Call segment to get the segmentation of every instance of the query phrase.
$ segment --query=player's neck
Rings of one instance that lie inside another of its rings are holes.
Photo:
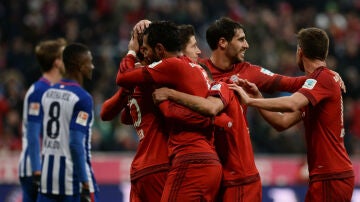
[[[183,54],[180,52],[169,52],[165,51],[163,56],[162,59],[164,59],[168,58],[181,56]]]
[[[230,70],[234,67],[233,66],[230,60],[229,60],[225,57],[224,57],[218,53],[214,51],[211,55],[210,57],[210,61],[212,62],[214,66],[221,70],[226,71]]]
[[[43,73],[43,75],[42,76],[52,83],[52,84],[57,83],[62,79],[62,75],[58,72],[54,71],[51,71]]]
[[[308,75],[312,73],[317,69],[321,67],[326,67],[326,62],[321,60],[312,60],[305,58],[304,57],[303,62],[306,75]]]
[[[68,80],[73,80],[80,84],[82,87],[83,83],[83,76],[80,74],[70,73],[72,74],[66,74],[65,78],[70,79]]]

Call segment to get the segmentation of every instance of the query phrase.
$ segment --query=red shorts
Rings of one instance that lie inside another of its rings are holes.
[[[339,179],[327,180],[319,181],[315,181],[310,183],[309,188],[307,192],[305,202],[350,202],[351,200],[354,189],[354,177],[349,177],[351,178]]]
[[[219,161],[211,160],[191,160],[189,161],[183,162],[175,166],[170,170],[164,189],[163,195],[161,199],[162,202],[169,202],[200,201],[205,202],[215,201],[220,185],[222,177],[222,167]]]
[[[163,171],[157,173],[146,175],[132,182],[131,183],[130,198],[130,202],[159,202],[161,198],[168,172],[167,171]]]
[[[219,201],[226,202],[261,202],[262,200],[262,188],[261,181],[259,180],[251,183],[235,186],[222,187],[219,196]]]

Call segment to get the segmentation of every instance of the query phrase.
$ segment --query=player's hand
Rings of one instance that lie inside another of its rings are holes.
[[[255,84],[250,82],[246,80],[241,79],[241,80],[238,81],[238,85],[242,87],[246,92],[248,95],[254,98],[262,98],[262,96],[261,92],[260,92]]]
[[[91,202],[91,198],[90,191],[88,188],[83,188],[81,192],[80,199],[81,202]]]
[[[132,32],[130,41],[129,42],[128,46],[128,50],[131,50],[137,52],[135,53],[139,52],[140,47],[138,39],[138,33],[136,32]]]
[[[135,32],[139,34],[144,32],[144,31],[150,24],[152,22],[146,19],[142,20],[140,20],[133,28],[133,32]]]
[[[168,100],[168,98],[171,92],[171,89],[170,89],[166,87],[162,87],[162,88],[155,89],[155,90],[152,95],[153,99],[153,102],[156,104],[158,104],[165,100]]]
[[[34,175],[32,176],[33,184],[38,187],[40,186],[41,175]]]
[[[35,174],[33,174],[32,177],[32,181],[34,188],[34,189],[36,192],[37,193],[40,186],[41,176],[41,174],[37,173]]]
[[[228,84],[229,88],[235,91],[239,96],[240,102],[243,104],[248,104],[251,98],[248,95],[243,88],[235,84]]]

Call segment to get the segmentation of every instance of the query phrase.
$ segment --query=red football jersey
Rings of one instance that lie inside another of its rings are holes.
[[[135,85],[140,86],[164,86],[186,93],[203,97],[207,97],[210,84],[206,73],[200,65],[192,63],[187,57],[173,57],[171,58],[167,58],[153,64],[118,75],[116,80],[118,85],[126,87],[130,87]],[[188,129],[171,122],[170,120],[167,120],[166,125],[169,132],[169,140],[168,144],[170,157],[180,156],[185,154],[194,153],[209,153],[216,154],[213,145],[213,136],[211,130],[197,129],[193,127]]]
[[[225,181],[228,185],[245,183],[259,180],[258,171],[255,165],[255,161],[250,137],[245,116],[246,112],[246,106],[234,106],[241,104],[237,101],[232,101],[227,108],[235,108],[241,107],[244,115],[240,118],[240,114],[234,114],[230,111],[226,113],[238,124],[246,126],[246,131],[234,131],[236,135],[241,137],[232,137],[237,138],[236,140],[229,138],[218,138],[222,135],[225,135],[223,131],[215,131],[216,137],[215,143],[218,151],[219,148],[219,157],[226,160],[227,164],[225,164],[223,172],[225,177]],[[222,71],[213,64],[210,59],[203,59],[199,62],[206,65],[209,69],[215,81],[222,81],[229,82],[229,80],[233,80],[238,78],[245,79],[256,84],[260,91],[268,92],[279,91],[285,91],[294,92],[300,88],[307,77],[301,77],[293,78],[275,74],[264,68],[245,62],[234,64],[232,69],[228,71]],[[232,152],[226,152],[226,148],[232,148]],[[227,133],[225,137],[230,137]]]
[[[154,106],[152,99],[152,94],[153,90],[151,87],[145,88],[136,87],[131,97],[130,95],[129,103],[130,113],[133,120],[133,124],[139,137],[139,142],[136,153],[132,162],[130,171],[131,177],[131,181],[148,174],[169,169],[168,146],[167,144],[168,140],[168,136],[164,130],[162,117],[156,106]]]
[[[223,131],[215,131],[215,147],[223,166],[223,183],[227,186],[233,186],[248,183],[259,180],[258,171],[255,164],[254,158],[248,126],[244,115],[243,108],[233,91],[229,89],[226,83],[222,82],[214,82],[209,93],[212,96],[219,96],[222,100],[224,104],[224,112],[233,120],[230,134]]]
[[[225,81],[234,79],[239,78],[248,80],[250,82],[255,83],[260,91],[269,93],[277,91],[295,92],[300,88],[306,79],[306,76],[296,77],[289,77],[277,74],[274,73],[262,67],[245,62],[234,64],[232,70],[228,71],[223,71],[219,69],[212,63],[210,59],[202,59],[200,62],[206,65],[210,70],[215,81]]]
[[[136,153],[132,162],[130,172],[131,180],[135,180],[143,176],[160,171],[166,171],[170,168],[169,162],[167,146],[168,137],[163,128],[163,122],[161,114],[158,112],[157,107],[153,105],[152,97],[153,87],[151,86],[136,87],[131,95],[127,98],[129,111],[132,119],[132,122],[139,138],[139,142]],[[133,55],[127,54],[122,60],[119,66],[118,77],[126,72],[131,71],[135,68],[135,63],[136,59]]]
[[[310,101],[309,105],[305,107],[303,116],[305,128],[307,147],[307,155],[310,177],[310,178],[315,175],[319,177],[319,176],[332,178],[328,175],[352,170],[352,165],[344,145],[343,105],[341,91],[339,83],[329,69],[324,67],[320,67],[313,72],[305,82],[302,87],[298,92],[303,94]]]

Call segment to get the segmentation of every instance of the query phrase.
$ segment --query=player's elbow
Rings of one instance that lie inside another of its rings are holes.
[[[116,78],[116,84],[120,86],[121,86],[122,82],[121,81],[122,79],[120,74],[118,74]]]
[[[279,114],[278,116],[274,116],[270,119],[266,119],[271,121],[268,121],[271,125],[276,131],[281,132],[287,129],[292,125],[288,118],[283,115],[284,114],[279,112]]]
[[[209,116],[216,116],[221,110],[221,108],[219,107],[213,106],[215,107],[210,107],[207,112]]]
[[[297,104],[296,102],[285,102],[283,105],[283,109],[279,111],[286,112],[295,112],[300,110],[300,109]]]
[[[101,110],[100,115],[101,120],[104,121],[109,121],[113,119],[113,117],[110,117],[106,111],[105,110]]]
[[[208,106],[205,108],[205,112],[207,116],[215,116],[221,112],[223,110],[224,106],[222,102],[216,100],[216,102],[211,102],[205,106]]]

